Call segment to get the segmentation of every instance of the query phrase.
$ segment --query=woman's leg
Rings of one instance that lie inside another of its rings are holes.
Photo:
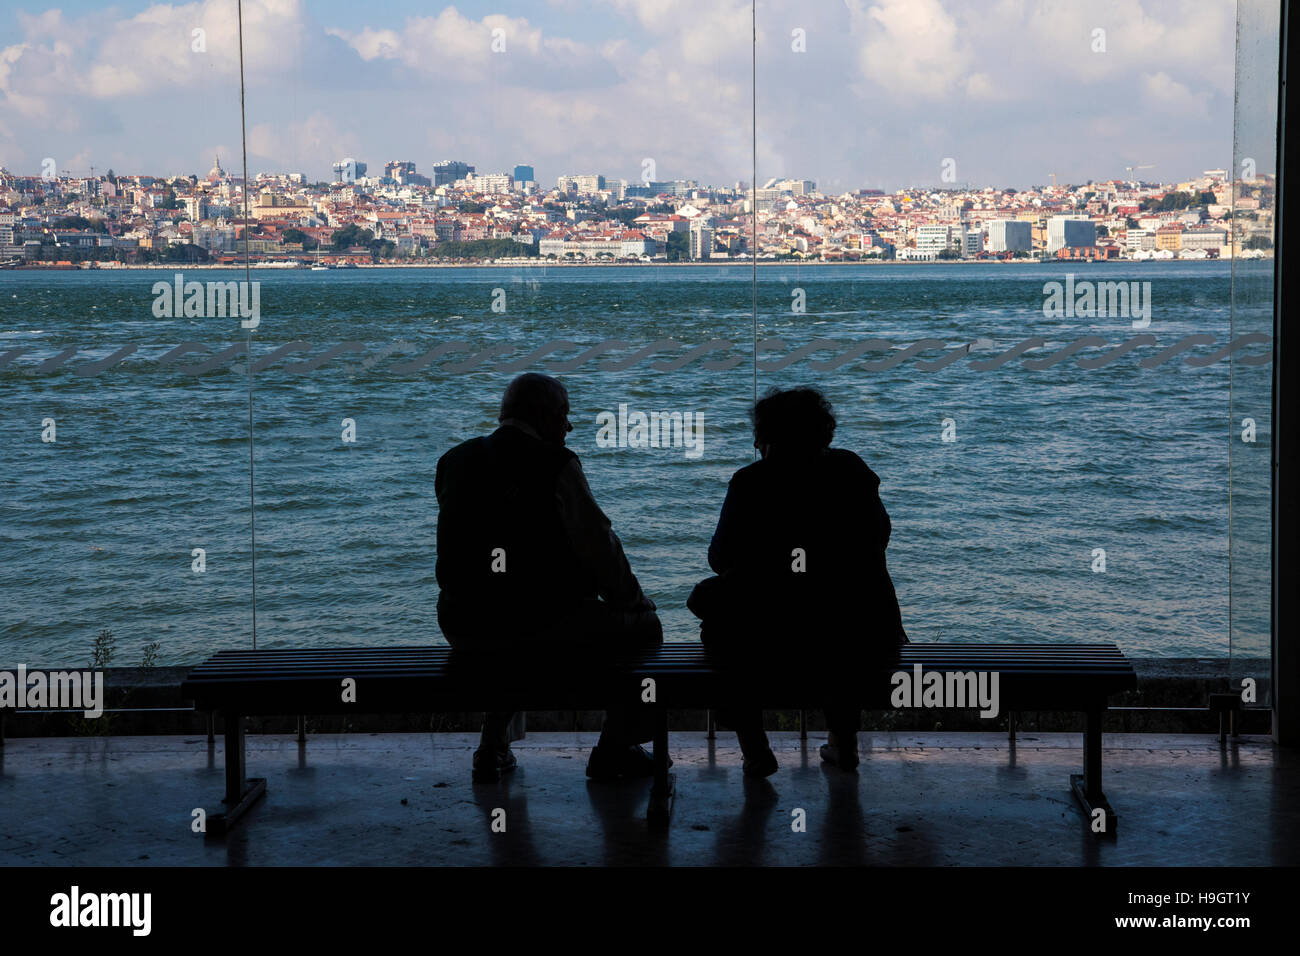
[[[751,748],[757,751],[769,748],[768,740],[762,726],[762,711],[748,708],[725,708],[717,710],[717,721],[719,725],[731,729],[736,733],[743,752],[748,752]]]
[[[859,762],[857,750],[857,734],[860,728],[861,713],[860,709],[828,708],[824,711],[828,729],[828,741],[826,746],[821,749],[821,756],[826,762],[838,765],[841,769],[850,770],[855,769]]]

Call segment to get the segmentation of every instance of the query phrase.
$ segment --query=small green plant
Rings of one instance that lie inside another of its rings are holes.
[[[93,640],[92,655],[89,666],[91,670],[102,670],[108,667],[116,653],[116,639],[110,629],[105,628],[100,630]],[[74,735],[87,736],[110,735],[112,727],[113,715],[106,712],[98,718],[91,720],[78,715],[70,718],[70,728]]]
[[[156,667],[157,656],[161,646],[161,642],[154,641],[143,646],[140,664],[140,668],[144,670],[149,670]]]
[[[90,664],[91,669],[100,669],[108,667],[116,652],[116,640],[111,630],[107,629],[102,629],[95,638],[93,643],[92,658]]]

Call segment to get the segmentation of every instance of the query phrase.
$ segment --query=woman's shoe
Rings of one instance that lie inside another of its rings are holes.
[[[779,770],[779,765],[771,748],[766,748],[755,754],[744,754],[742,763],[744,775],[748,777],[761,778],[770,776]]]
[[[828,743],[822,745],[819,752],[823,762],[836,767],[846,772],[852,772],[856,770],[860,762],[856,749],[842,753],[838,745]]]
[[[654,776],[655,769],[653,755],[637,744],[619,749],[611,749],[608,745],[604,746],[596,745],[590,754],[585,775],[595,780],[616,780],[622,778],[646,778]],[[671,768],[673,763],[670,757],[667,764]]]
[[[743,758],[742,764],[744,775],[751,777],[766,777],[775,773],[779,767],[765,732],[761,729],[746,731],[737,731],[737,739],[741,749]]]
[[[507,746],[503,750],[494,748],[486,749],[481,748],[474,753],[473,758],[472,781],[476,783],[494,783],[499,781],[504,774],[513,770],[517,765],[517,761],[511,749]]]

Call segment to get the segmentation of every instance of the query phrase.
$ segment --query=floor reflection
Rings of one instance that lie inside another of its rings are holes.
[[[506,866],[534,866],[545,862],[533,843],[534,830],[529,820],[528,807],[528,769],[520,766],[496,784],[472,784],[473,802],[483,816],[482,824],[493,865]]]

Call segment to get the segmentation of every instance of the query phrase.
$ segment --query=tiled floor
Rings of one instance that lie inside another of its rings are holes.
[[[722,732],[712,748],[701,732],[672,735],[678,801],[668,830],[649,830],[644,819],[649,783],[594,784],[583,775],[593,734],[537,733],[516,745],[520,768],[499,785],[471,786],[468,767],[475,738],[461,734],[321,735],[300,749],[293,736],[250,737],[248,773],[268,777],[268,794],[224,842],[207,841],[190,829],[194,807],[220,810],[221,750],[200,737],[10,739],[0,755],[0,865],[537,864],[807,865],[820,863],[886,865],[1271,865],[1300,863],[1300,759],[1263,738],[1244,737],[1220,751],[1217,736],[1107,735],[1105,792],[1120,818],[1115,840],[1091,835],[1067,788],[1082,759],[1079,734],[1022,735],[1013,752],[1004,736],[950,733],[863,735],[863,764],[855,776],[821,767],[815,737],[802,747],[796,733],[772,735],[782,770],[764,782],[745,781],[733,735]],[[796,810],[804,810],[805,832],[795,831]],[[505,833],[490,825],[504,809]]]

